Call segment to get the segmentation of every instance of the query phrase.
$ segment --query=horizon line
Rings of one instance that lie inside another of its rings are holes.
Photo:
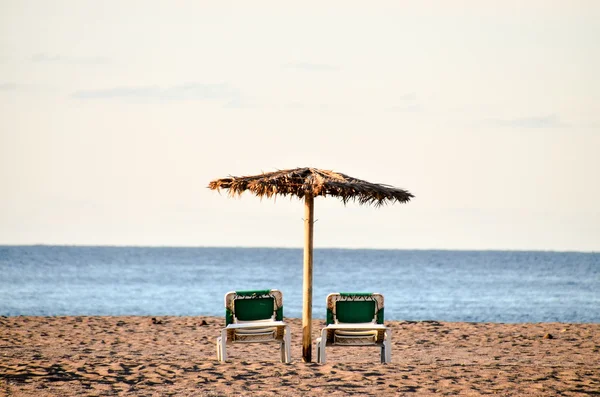
[[[118,244],[55,244],[45,243],[23,244],[14,244],[0,243],[0,247],[66,247],[89,248],[170,248],[193,249],[203,248],[242,249],[269,249],[292,250],[304,250],[302,246],[295,247],[285,246],[254,246],[232,245],[228,246],[206,245],[131,245],[126,244],[122,245]],[[482,249],[464,248],[385,248],[363,247],[314,247],[314,250],[353,250],[357,251],[362,250],[397,251],[446,251],[469,252],[530,252],[563,253],[574,253],[599,254],[600,251],[592,250],[587,251],[581,250],[565,250],[543,249],[514,249],[486,248]]]

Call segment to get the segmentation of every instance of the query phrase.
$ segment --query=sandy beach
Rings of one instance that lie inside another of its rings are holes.
[[[126,317],[0,317],[0,396],[92,396],[115,395],[151,396],[266,396],[423,395],[477,395],[494,394],[506,396],[581,396],[600,395],[600,324],[569,324],[555,323],[519,324],[424,322],[391,321],[385,323],[393,329],[392,364],[380,365],[378,350],[372,347],[328,348],[328,364],[303,363],[301,359],[301,320],[287,319],[292,331],[292,364],[279,363],[278,345],[233,345],[228,350],[228,362],[220,363],[216,360],[215,339],[223,325],[223,319],[215,317]],[[316,319],[313,323],[314,339],[324,322]]]

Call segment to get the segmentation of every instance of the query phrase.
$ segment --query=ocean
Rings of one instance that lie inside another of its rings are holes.
[[[302,249],[260,248],[224,248],[45,246],[0,246],[0,316],[126,315],[224,316],[223,297],[230,290],[266,289],[275,288],[284,294],[284,316],[302,318]],[[385,319],[390,320],[423,320],[514,323],[535,322],[600,323],[600,253],[496,251],[388,250],[314,249],[313,318],[325,318],[325,298],[330,292],[381,292],[385,298]]]

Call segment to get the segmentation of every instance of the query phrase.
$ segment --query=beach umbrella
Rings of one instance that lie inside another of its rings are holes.
[[[312,168],[298,168],[264,173],[253,176],[231,177],[210,181],[208,188],[219,191],[223,189],[228,190],[230,196],[240,195],[247,190],[260,197],[287,196],[295,196],[305,201],[305,216],[304,220],[305,228],[304,252],[303,291],[303,311],[302,320],[303,338],[302,357],[305,362],[311,362],[312,298],[313,231],[314,215],[314,198],[320,196],[332,196],[340,198],[344,204],[350,201],[377,206],[395,202],[406,203],[414,196],[406,190],[393,187],[388,185],[372,183],[345,175],[337,172]]]

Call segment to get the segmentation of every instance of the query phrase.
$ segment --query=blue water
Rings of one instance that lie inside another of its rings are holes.
[[[284,292],[284,316],[300,318],[302,309],[302,249],[250,248],[67,247],[63,246],[0,246],[0,315],[164,315],[223,316],[223,295],[230,290],[278,288]],[[385,317],[389,320],[428,320],[494,322],[600,322],[600,253],[586,253],[483,251],[371,250],[318,249],[314,251],[313,318],[325,318],[325,297],[329,292],[360,291],[381,292],[385,297]]]

